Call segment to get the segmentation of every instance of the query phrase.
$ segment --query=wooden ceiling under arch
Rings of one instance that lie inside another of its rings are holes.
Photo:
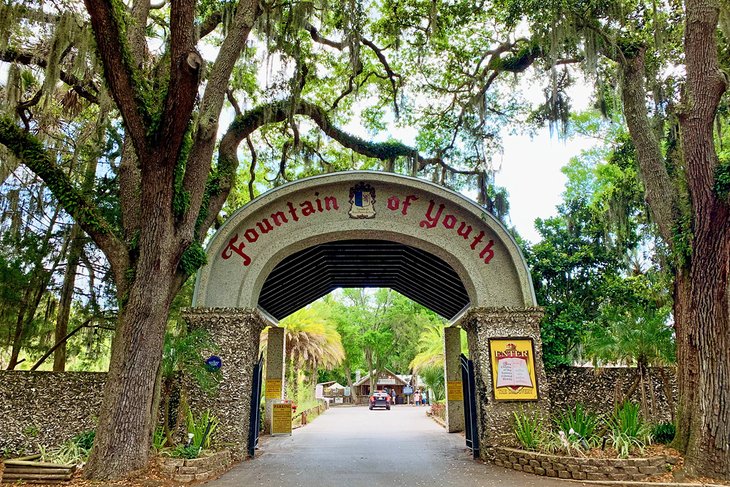
[[[470,303],[467,292],[458,275],[448,263],[436,256],[411,246],[384,240],[345,240],[316,245],[291,255],[279,263],[265,280],[258,302],[259,307],[278,320],[283,318],[338,288],[390,288],[428,308],[445,318],[452,319]]]

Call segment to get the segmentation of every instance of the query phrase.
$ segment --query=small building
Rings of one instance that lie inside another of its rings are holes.
[[[405,396],[403,392],[404,388],[409,385],[409,379],[411,376],[400,375],[396,374],[386,368],[378,375],[376,383],[376,390],[395,390],[396,394],[396,404],[400,404],[405,402]],[[370,386],[370,373],[363,377],[353,384],[355,403],[362,404],[366,404],[371,393]]]

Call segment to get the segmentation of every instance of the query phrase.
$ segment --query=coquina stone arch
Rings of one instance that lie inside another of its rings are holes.
[[[489,344],[489,338],[529,338],[533,340],[535,386],[538,393],[537,408],[546,409],[546,383],[541,357],[538,310],[527,264],[513,238],[499,222],[478,205],[459,194],[422,180],[381,172],[357,171],[328,174],[296,181],[265,193],[232,215],[211,240],[207,248],[208,262],[197,276],[192,308],[186,313],[190,325],[209,328],[222,359],[223,384],[214,397],[198,394],[193,402],[218,412],[223,421],[218,432],[229,442],[245,448],[253,365],[258,355],[260,330],[271,324],[267,356],[267,385],[279,390],[267,390],[267,404],[283,393],[284,331],[275,325],[285,316],[339,287],[390,287],[439,313],[451,323],[445,337],[446,377],[453,387],[461,378],[458,363],[459,327],[466,329],[477,378],[479,433],[483,445],[503,444],[510,431],[508,424],[517,402],[496,402],[493,393]],[[456,393],[447,394],[449,432],[463,429],[463,407]]]

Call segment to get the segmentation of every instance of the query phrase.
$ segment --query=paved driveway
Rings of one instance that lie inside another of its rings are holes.
[[[450,434],[425,415],[425,407],[395,406],[390,411],[382,410],[369,411],[366,407],[348,407],[332,408],[309,425],[294,431],[291,437],[263,437],[255,459],[243,462],[219,479],[205,484],[214,487],[272,486],[277,487],[381,487],[385,486],[522,487],[572,487],[583,484],[572,483],[525,474],[472,460],[461,434]]]

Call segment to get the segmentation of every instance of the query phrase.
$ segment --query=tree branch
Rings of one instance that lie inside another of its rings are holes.
[[[148,145],[146,137],[148,126],[143,113],[139,111],[140,105],[144,106],[144,100],[139,100],[137,91],[140,87],[135,85],[136,70],[132,64],[133,60],[128,46],[122,33],[126,26],[120,25],[122,21],[115,10],[125,8],[120,2],[103,0],[83,0],[90,16],[98,51],[104,67],[105,79],[110,89],[111,94],[124,120],[126,128],[131,136],[138,156],[144,158],[148,152]]]
[[[160,121],[160,129],[158,142],[163,142],[167,149],[172,148],[179,149],[186,134],[191,114],[194,107],[204,62],[202,58],[195,48],[196,39],[194,33],[195,2],[189,1],[176,1],[171,3],[170,24],[170,79],[165,101],[164,109]],[[174,163],[174,161],[159,161],[163,163]]]
[[[261,13],[258,0],[240,0],[236,8],[234,19],[222,44],[207,80],[206,89],[200,104],[198,124],[193,145],[188,160],[183,181],[183,188],[190,196],[190,208],[179,228],[180,237],[193,236],[199,229],[200,212],[205,212],[202,203],[208,187],[208,175],[210,171],[213,152],[215,148],[219,117],[228,87],[231,74],[255,21]],[[225,161],[221,164],[219,160],[219,171],[226,166]]]
[[[36,371],[40,365],[61,346],[65,343],[79,331],[84,328],[95,328],[113,331],[116,329],[109,327],[104,327],[99,325],[89,326],[90,323],[98,317],[90,317],[77,327],[67,334],[53,345],[44,355],[37,360],[35,364],[31,367],[30,371]]]
[[[98,104],[98,99],[97,95],[99,91],[98,87],[92,84],[90,86],[84,83],[76,77],[64,71],[60,70],[60,79],[74,90],[83,98],[93,103]],[[25,65],[33,65],[44,69],[48,66],[45,58],[39,58],[28,52],[22,52],[10,47],[0,52],[0,60],[11,63],[14,62]]]
[[[365,38],[361,38],[361,42],[373,51],[385,70],[391,83],[393,91],[393,103],[396,117],[399,117],[399,109],[397,101],[397,94],[398,90],[397,85],[396,78],[401,78],[400,74],[394,73],[390,66],[381,49],[380,49],[371,41]]]
[[[71,182],[65,172],[58,168],[53,158],[38,140],[30,134],[20,129],[13,120],[7,117],[0,117],[0,143],[4,145],[20,160],[45,182],[58,200],[62,208],[70,214],[86,233],[90,236],[109,259],[114,273],[117,286],[122,286],[125,281],[124,274],[127,268],[128,255],[124,243],[118,239],[113,228],[98,211]]]
[[[293,114],[306,116],[315,122],[324,133],[344,147],[364,156],[387,161],[399,157],[407,157],[415,159],[418,172],[430,165],[438,165],[456,174],[473,175],[480,174],[475,170],[463,170],[452,167],[440,157],[427,158],[420,155],[417,150],[401,143],[393,142],[373,143],[347,133],[333,125],[326,111],[320,107],[305,101],[298,101],[294,107],[290,99],[257,107],[248,111],[241,117],[234,119],[219,146],[219,155],[218,178],[215,191],[210,194],[209,205],[200,226],[200,233],[204,234],[213,222],[226,200],[231,189],[235,183],[236,169],[238,165],[237,148],[241,142],[258,129],[267,124],[287,121]]]
[[[329,46],[338,50],[343,50],[345,47],[344,43],[337,41],[333,41],[324,37],[320,36],[318,30],[311,24],[307,23],[304,27],[310,34],[312,40],[320,44]]]
[[[663,239],[672,247],[674,239],[673,230],[678,209],[679,197],[667,171],[658,141],[647,114],[645,82],[644,50],[642,49],[632,58],[621,56],[624,61],[620,63],[621,73],[621,91],[625,118],[631,137],[636,149],[645,189],[646,199],[653,219],[656,224]]]

